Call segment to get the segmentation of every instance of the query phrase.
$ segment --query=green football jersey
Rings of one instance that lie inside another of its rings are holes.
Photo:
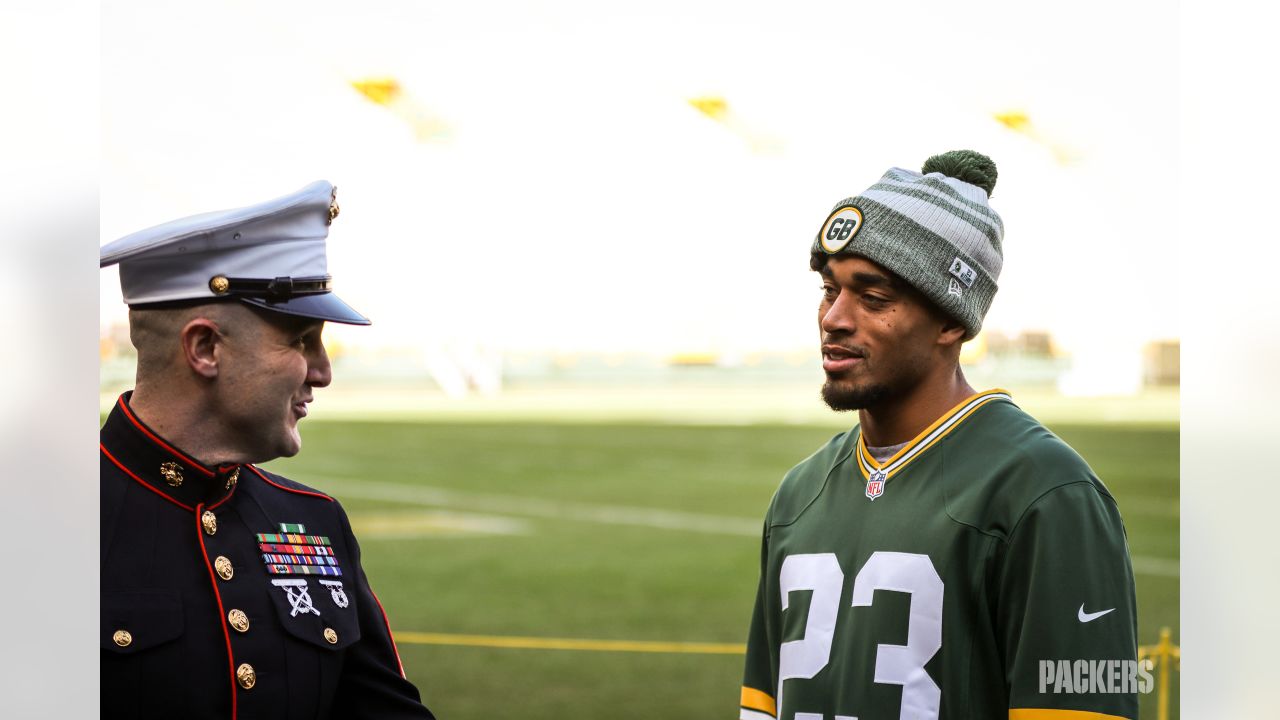
[[[1124,528],[1114,498],[1077,453],[1014,404],[1006,392],[994,389],[966,399],[882,464],[871,457],[857,428],[839,435],[784,476],[765,519],[759,587],[748,640],[741,720],[878,720],[952,718],[1076,720],[1137,717],[1135,589]]]

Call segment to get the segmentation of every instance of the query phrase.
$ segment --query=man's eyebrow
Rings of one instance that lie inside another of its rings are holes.
[[[852,277],[855,283],[861,286],[870,287],[887,287],[893,289],[897,289],[898,285],[895,279],[883,274],[868,272],[855,272]]]
[[[827,279],[834,279],[834,275],[831,269],[829,264],[823,264],[821,268],[818,271],[821,276]]]
[[[323,327],[325,321],[297,316],[283,316],[277,319],[276,325],[285,335],[301,335],[308,334],[318,328]]]

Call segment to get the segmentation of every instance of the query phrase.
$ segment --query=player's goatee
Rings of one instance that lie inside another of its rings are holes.
[[[890,394],[890,390],[886,385],[878,384],[867,387],[857,387],[846,385],[828,378],[821,388],[821,396],[823,400],[833,411],[850,411],[873,407],[884,401]]]

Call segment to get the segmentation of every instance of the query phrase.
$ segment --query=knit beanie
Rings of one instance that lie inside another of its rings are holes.
[[[882,266],[906,281],[966,328],[965,340],[977,335],[995,294],[1002,263],[1003,224],[998,214],[987,204],[998,177],[994,161],[972,150],[955,150],[928,158],[919,173],[896,167],[885,172],[880,181],[858,195],[837,203],[816,237],[811,249],[810,268],[820,270],[830,256],[862,256]]]

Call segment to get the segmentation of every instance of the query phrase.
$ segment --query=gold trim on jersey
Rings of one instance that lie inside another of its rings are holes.
[[[1009,710],[1008,720],[1127,720],[1123,716],[1119,716],[1103,713],[1088,711],[1056,709],[1028,708],[1014,708]]]
[[[775,700],[771,695],[759,690],[745,686],[743,686],[741,692],[741,708],[765,713],[772,717],[776,717],[776,705]]]
[[[876,460],[867,449],[865,435],[859,432],[855,454],[858,460],[858,466],[864,480],[870,480],[871,474],[876,471],[883,472],[885,480],[890,479],[904,467],[952,431],[979,408],[989,402],[1000,399],[1013,401],[1008,391],[1001,389],[994,389],[978,393],[961,402],[923,431],[890,458],[883,463]]]

